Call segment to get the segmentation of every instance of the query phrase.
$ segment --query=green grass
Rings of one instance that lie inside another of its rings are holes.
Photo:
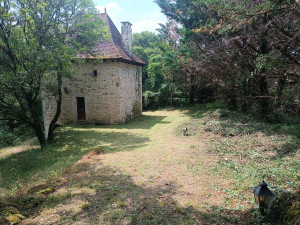
[[[6,216],[21,214],[33,220],[36,215],[38,220],[30,223],[39,224],[49,219],[46,215],[57,215],[55,223],[62,224],[82,223],[91,224],[195,224],[200,221],[205,224],[282,223],[293,218],[288,218],[289,210],[294,202],[299,202],[300,158],[300,124],[268,124],[245,115],[228,110],[216,104],[206,104],[182,109],[166,109],[149,112],[125,125],[102,126],[90,125],[67,125],[57,130],[55,142],[44,149],[32,149],[0,158],[0,222],[7,223]],[[277,195],[273,208],[273,214],[269,213],[263,218],[257,213],[250,187],[256,186],[263,178],[270,185],[270,189]],[[184,127],[188,128],[188,136],[183,136],[182,131]],[[283,205],[282,199],[288,199]]]

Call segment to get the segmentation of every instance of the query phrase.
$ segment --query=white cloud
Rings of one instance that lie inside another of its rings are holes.
[[[160,23],[165,24],[167,20],[165,16],[158,10],[152,12],[148,15],[145,15],[148,19],[143,20],[139,22],[133,23],[133,33],[139,33],[145,31],[150,31],[156,33],[156,29],[160,27],[158,24]]]
[[[114,2],[111,2],[106,5],[104,6],[97,5],[96,7],[99,12],[104,13],[105,11],[105,7],[107,11],[111,17],[116,17],[119,13],[123,11],[123,10],[118,4]]]
[[[134,23],[132,29],[133,29],[133,33],[139,33],[145,31],[156,32],[156,29],[159,28],[158,22],[159,23],[161,23],[153,20],[145,20],[143,21],[139,21],[141,22]]]

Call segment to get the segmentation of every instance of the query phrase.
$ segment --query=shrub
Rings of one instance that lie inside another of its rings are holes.
[[[143,105],[144,109],[153,109],[158,107],[158,103],[157,105],[158,99],[157,101],[158,97],[158,94],[154,92],[148,91],[146,91],[143,97]]]
[[[15,121],[0,121],[0,148],[17,144],[30,138],[34,137],[34,134],[32,129],[27,126],[23,124],[21,124]]]
[[[1,124],[3,125],[0,128],[0,147],[9,146],[7,145],[12,145],[14,141],[14,136],[11,132],[9,126],[8,126],[4,124],[5,125]]]
[[[159,90],[158,95],[158,102],[157,102],[159,106],[165,106],[169,104],[170,102],[170,95],[171,97],[172,88],[170,84],[163,84]]]

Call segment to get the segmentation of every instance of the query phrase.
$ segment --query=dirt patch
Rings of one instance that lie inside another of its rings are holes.
[[[103,150],[101,148],[97,148],[91,151],[86,155],[88,158],[92,158],[94,156],[98,155],[103,154]]]

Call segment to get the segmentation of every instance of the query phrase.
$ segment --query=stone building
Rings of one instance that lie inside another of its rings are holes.
[[[122,36],[106,12],[99,15],[108,27],[110,36],[110,40],[106,41],[101,40],[95,48],[95,53],[83,64],[72,64],[74,73],[71,79],[64,79],[62,87],[63,90],[61,114],[57,124],[72,123],[79,123],[122,124],[142,114],[142,67],[146,64],[132,52],[132,33],[131,24],[128,22],[122,22]],[[45,92],[43,95],[43,111],[46,134],[48,133],[48,128],[56,110],[56,103],[53,96],[48,96]],[[78,57],[84,57],[79,55]]]

